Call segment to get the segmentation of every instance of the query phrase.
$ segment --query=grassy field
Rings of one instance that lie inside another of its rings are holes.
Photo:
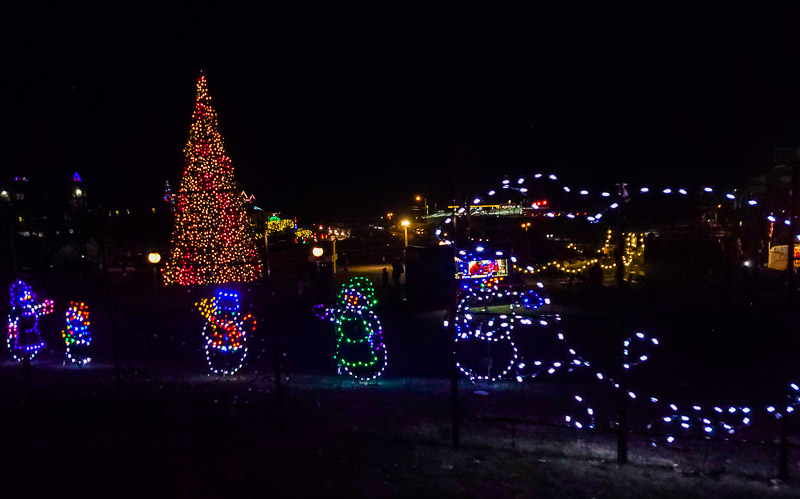
[[[473,411],[479,400],[502,395],[498,390],[488,389],[488,395],[475,395],[475,387],[461,386],[461,403],[466,413],[461,422],[461,446],[451,447],[449,416],[449,387],[447,381],[421,378],[387,380],[379,385],[358,385],[332,377],[302,377],[288,382],[284,402],[285,425],[280,426],[271,382],[248,375],[226,380],[190,375],[166,378],[144,371],[125,373],[123,398],[113,402],[112,369],[102,367],[54,377],[43,368],[35,370],[36,386],[31,404],[6,404],[1,415],[6,426],[0,465],[8,481],[23,484],[30,496],[41,497],[55,494],[122,497],[150,495],[185,497],[316,497],[609,497],[800,497],[798,482],[781,483],[773,479],[777,463],[776,447],[685,441],[673,448],[652,448],[646,439],[632,438],[629,465],[616,465],[614,435],[553,428],[510,425],[483,420]],[[20,367],[4,365],[3,398],[18,397]],[[531,397],[547,400],[549,393],[532,393]],[[800,477],[800,470],[793,459],[791,473]]]
[[[34,363],[31,396],[26,398],[21,367],[7,358],[0,365],[2,473],[35,497],[56,494],[125,497],[157,494],[184,497],[272,496],[279,497],[434,497],[800,497],[797,481],[777,482],[777,426],[766,420],[746,436],[765,444],[681,439],[670,447],[653,447],[648,437],[632,437],[630,465],[617,466],[613,424],[616,399],[598,392],[598,432],[543,426],[513,425],[496,418],[553,423],[563,422],[564,406],[576,391],[595,394],[585,377],[571,375],[522,384],[471,385],[463,379],[460,386],[461,447],[450,446],[449,338],[441,323],[445,311],[410,309],[396,289],[381,287],[380,265],[354,266],[327,284],[329,292],[351,275],[364,275],[376,281],[390,364],[379,384],[361,385],[334,376],[331,327],[298,304],[293,275],[274,280],[273,289],[253,290],[248,297],[261,326],[250,341],[251,355],[241,375],[222,380],[206,376],[200,334],[202,320],[191,306],[206,290],[152,290],[152,274],[114,276],[110,291],[123,374],[123,395],[114,392],[107,293],[95,279],[52,279],[39,285],[41,294],[58,300],[80,298],[91,305],[98,364],[82,370],[63,366],[58,314],[42,323],[49,348]],[[651,271],[649,281],[636,283],[623,295],[608,281],[602,290],[566,286],[564,278],[544,278],[554,304],[545,312],[562,314],[561,328],[585,359],[611,370],[619,358],[621,339],[641,329],[663,340],[655,356],[634,381],[643,393],[669,393],[675,400],[764,405],[797,370],[794,354],[799,348],[792,321],[768,284],[753,292],[739,282],[727,289],[709,272],[670,268]],[[273,372],[276,348],[284,370],[283,427],[277,414]],[[632,430],[641,431],[649,416],[632,407]],[[797,448],[791,447],[790,476],[800,477]]]

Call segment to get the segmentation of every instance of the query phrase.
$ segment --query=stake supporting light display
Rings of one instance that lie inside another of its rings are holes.
[[[244,364],[247,354],[247,330],[255,331],[256,321],[250,313],[242,318],[238,293],[234,291],[218,290],[215,296],[210,299],[203,299],[195,305],[206,320],[203,330],[205,356],[211,373],[222,375],[231,375],[236,373]]]
[[[372,282],[363,277],[353,277],[343,285],[338,295],[337,307],[324,310],[320,316],[329,320],[335,324],[336,341],[334,359],[338,366],[340,374],[345,373],[360,381],[371,381],[381,376],[387,366],[387,351],[383,341],[382,326],[377,316],[372,309],[377,303]]]
[[[89,312],[88,307],[85,303],[71,302],[66,314],[66,327],[61,333],[66,345],[66,357],[70,362],[79,366],[83,366],[92,361],[89,352],[92,341],[90,330]]]
[[[21,361],[26,358],[33,359],[37,353],[46,346],[38,328],[38,321],[41,316],[51,313],[54,305],[53,300],[47,299],[39,302],[31,287],[23,281],[19,280],[10,286],[10,296],[11,310],[8,321],[7,345],[16,360]]]
[[[172,251],[164,269],[164,283],[169,284],[190,285],[253,281],[261,277],[261,263],[256,249],[255,238],[247,218],[244,199],[235,179],[232,164],[225,150],[217,119],[207,87],[205,76],[201,74],[197,83],[197,94],[188,143],[184,149],[185,165],[180,187],[174,199],[175,218],[172,239]]]

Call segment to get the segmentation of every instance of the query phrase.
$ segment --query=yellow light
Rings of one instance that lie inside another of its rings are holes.
[[[417,195],[415,199],[417,200],[415,201],[421,201],[421,196],[419,195]]]
[[[403,227],[407,227],[411,224],[410,223],[408,220],[403,220],[401,223],[401,224]]]
[[[157,252],[153,252],[148,254],[148,261],[152,264],[158,264],[161,260],[161,255]]]
[[[313,256],[318,258],[322,256],[323,254],[323,249],[320,247],[314,247],[312,250],[312,254]]]
[[[314,237],[314,233],[309,229],[303,228],[299,228],[295,233],[296,237],[300,239],[310,239]]]
[[[294,228],[294,221],[290,219],[280,219],[276,220],[268,220],[266,229],[269,234],[274,234],[286,230]]]

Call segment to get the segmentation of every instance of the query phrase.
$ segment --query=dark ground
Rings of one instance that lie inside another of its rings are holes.
[[[336,377],[330,358],[333,329],[296,304],[296,273],[277,274],[269,306],[263,288],[249,293],[260,327],[250,340],[251,356],[242,373],[229,379],[208,378],[200,347],[202,320],[190,306],[211,290],[153,290],[149,269],[112,276],[111,288],[122,370],[122,396],[114,391],[109,318],[101,280],[91,275],[33,283],[40,295],[57,299],[55,316],[42,324],[49,350],[34,361],[31,396],[26,403],[21,367],[6,356],[0,367],[4,431],[0,470],[31,497],[57,493],[111,496],[174,495],[181,497],[257,496],[339,496],[395,497],[437,495],[479,497],[692,497],[800,497],[798,486],[772,481],[777,472],[776,424],[763,414],[744,438],[767,443],[680,440],[670,448],[652,447],[648,437],[632,436],[630,466],[615,465],[615,436],[607,431],[615,418],[616,399],[578,372],[522,384],[460,385],[462,446],[450,447],[449,340],[441,325],[444,310],[410,310],[392,289],[380,288],[380,265],[352,267],[335,280],[358,274],[375,278],[381,300],[379,311],[389,352],[389,366],[379,384],[361,385]],[[612,369],[622,337],[641,329],[663,340],[661,346],[633,380],[638,392],[672,396],[678,404],[687,402],[763,406],[796,371],[797,341],[768,282],[750,290],[738,280],[728,287],[712,273],[689,268],[651,269],[649,281],[631,285],[622,310],[620,293],[610,285],[598,292],[581,286],[567,290],[559,277],[546,279],[554,311],[563,315],[562,330],[585,359]],[[79,298],[90,303],[98,364],[83,370],[61,366],[60,327],[64,301]],[[599,429],[592,431],[512,424],[492,418],[510,418],[554,424],[562,421],[564,408],[576,390],[595,396]],[[283,355],[283,430],[276,404],[273,365],[276,340]],[[633,431],[642,431],[649,415],[637,404],[631,404]],[[790,453],[790,476],[800,477],[796,448]]]

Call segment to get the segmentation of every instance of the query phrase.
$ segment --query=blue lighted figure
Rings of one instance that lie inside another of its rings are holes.
[[[10,289],[11,307],[8,323],[7,345],[16,360],[33,359],[36,354],[46,346],[38,329],[38,318],[53,311],[53,300],[48,299],[39,302],[31,287],[23,281],[19,280],[12,284]]]
[[[363,277],[352,277],[341,289],[338,295],[338,306],[324,311],[323,317],[334,323],[336,328],[336,342],[334,356],[340,374],[345,373],[360,381],[372,381],[382,375],[387,363],[387,352],[383,339],[381,323],[372,309],[377,303],[374,287],[370,281]]]
[[[211,372],[215,374],[231,375],[237,372],[243,365],[247,355],[246,339],[247,339],[245,322],[249,322],[250,332],[255,330],[256,322],[252,315],[241,316],[239,300],[239,294],[234,291],[218,290],[214,298],[201,300],[196,306],[206,320],[203,331],[205,355]]]
[[[460,280],[459,299],[452,324],[455,332],[456,367],[472,381],[493,382],[511,376],[519,377],[519,372],[525,368],[525,364],[516,345],[514,327],[531,324],[530,318],[520,314],[524,311],[534,311],[549,302],[532,289],[525,289],[524,284],[513,287],[500,284],[503,280],[500,263],[494,259],[486,259],[484,247],[478,246],[474,254],[461,249],[457,263]],[[494,256],[501,256],[503,252],[494,252]],[[471,312],[471,308],[478,309],[478,313]]]

